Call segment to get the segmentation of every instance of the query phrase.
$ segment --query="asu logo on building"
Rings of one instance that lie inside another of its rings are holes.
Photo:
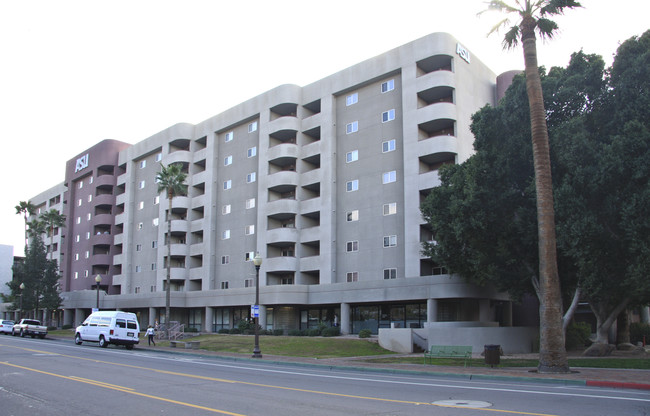
[[[75,173],[76,173],[82,170],[88,166],[89,155],[87,154],[77,159],[75,169]]]
[[[470,63],[470,54],[468,50],[463,47],[460,43],[457,43],[457,49],[456,51],[459,56],[468,63]]]

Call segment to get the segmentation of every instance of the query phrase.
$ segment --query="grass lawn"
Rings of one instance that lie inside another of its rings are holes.
[[[260,336],[260,348],[263,354],[274,355],[318,358],[357,357],[367,357],[367,361],[383,363],[423,364],[423,355],[381,357],[396,353],[384,349],[374,340],[351,338],[325,337],[271,336]],[[254,346],[254,335],[232,335],[208,334],[192,338],[192,340],[201,341],[201,349],[210,351],[247,354],[251,354]],[[610,357],[588,358],[569,358],[570,367],[607,368],[650,369],[650,358],[638,358]],[[537,359],[519,359],[502,357],[500,367],[537,367],[538,363]],[[463,366],[463,359],[440,359],[431,359],[432,365],[445,366]],[[50,336],[74,338],[74,329],[49,331]],[[474,358],[468,361],[472,367],[487,367],[483,358]],[[158,346],[168,346],[168,341],[158,341]],[[140,341],[146,341],[143,335]]]

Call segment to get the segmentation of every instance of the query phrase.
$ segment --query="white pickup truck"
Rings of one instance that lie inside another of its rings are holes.
[[[28,335],[33,338],[37,336],[42,339],[47,335],[47,326],[42,326],[40,321],[32,319],[21,319],[18,323],[13,326],[12,333],[13,337],[18,335],[22,337]]]

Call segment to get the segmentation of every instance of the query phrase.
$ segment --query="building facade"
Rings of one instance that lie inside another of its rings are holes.
[[[171,265],[171,319],[205,332],[234,327],[243,319],[248,319],[254,299],[255,269],[251,260],[258,251],[263,259],[260,274],[260,323],[267,329],[306,329],[322,323],[340,326],[343,333],[355,333],[364,328],[422,328],[440,322],[509,327],[518,323],[507,294],[469,284],[421,254],[422,242],[434,240],[434,234],[421,217],[419,206],[430,190],[439,184],[438,169],[444,164],[461,163],[473,153],[470,116],[486,104],[494,104],[503,87],[493,73],[450,35],[436,32],[306,86],[282,85],[198,124],[177,124],[133,145],[105,140],[67,162],[65,183],[31,200],[47,209],[54,207],[67,215],[67,226],[45,243],[59,254],[65,310],[60,319],[67,324],[79,324],[95,305],[96,279],[99,275],[100,309],[125,309],[138,313],[143,325],[164,319],[166,265]],[[179,162],[187,174],[188,195],[173,198],[170,213],[165,193],[158,192],[155,178],[161,166]],[[171,229],[167,230],[167,215],[171,215]]]

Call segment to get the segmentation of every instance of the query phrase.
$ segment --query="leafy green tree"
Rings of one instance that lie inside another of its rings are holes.
[[[28,216],[34,215],[36,207],[29,201],[20,201],[18,205],[15,206],[16,214],[24,216],[25,228],[25,248],[28,244]]]
[[[165,320],[165,324],[168,329],[167,332],[169,338],[170,310],[171,274],[171,225],[172,199],[176,196],[187,194],[187,186],[185,182],[188,175],[182,171],[183,165],[177,162],[176,164],[171,164],[166,167],[161,164],[161,170],[156,177],[156,181],[158,184],[158,192],[165,192],[168,200],[167,223],[167,231],[166,235],[167,253],[166,278],[166,297]]]
[[[57,228],[65,226],[66,216],[62,214],[56,209],[50,209],[48,212],[42,213],[39,217],[40,221],[47,227],[50,238],[53,238],[55,228]],[[50,261],[52,261],[53,251],[53,247],[50,251]]]
[[[516,6],[509,5],[506,1],[493,0],[488,3],[488,9],[517,15],[518,23],[511,26],[510,20],[506,18],[496,25],[493,31],[509,26],[503,41],[504,48],[514,48],[521,41],[524,54],[527,93],[529,106],[534,167],[535,171],[539,261],[540,321],[540,349],[539,372],[569,372],[568,359],[566,354],[562,321],[562,304],[556,254],[555,218],[548,134],[541,81],[538,66],[536,43],[536,31],[543,38],[552,38],[559,27],[549,17],[562,14],[565,8],[581,7],[579,3],[573,0],[526,0],[516,1]]]

